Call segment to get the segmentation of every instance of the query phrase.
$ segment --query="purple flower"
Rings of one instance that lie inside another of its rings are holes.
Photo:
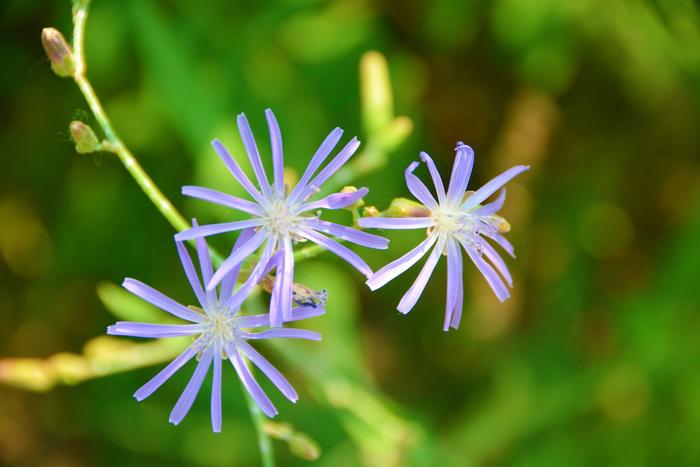
[[[368,217],[360,219],[360,226],[368,228],[401,229],[427,228],[427,238],[411,251],[374,273],[366,282],[373,291],[381,287],[408,269],[429,252],[429,256],[413,285],[402,298],[397,308],[402,313],[406,314],[412,309],[423,291],[441,255],[447,255],[447,299],[444,329],[458,328],[462,311],[463,295],[461,246],[485,278],[499,299],[504,302],[510,295],[508,286],[512,287],[512,278],[503,260],[485,237],[495,242],[514,257],[513,246],[500,234],[509,231],[509,224],[501,217],[496,214],[501,208],[505,199],[505,187],[496,200],[486,205],[480,205],[508,181],[530,167],[520,165],[507,170],[487,183],[473,194],[465,193],[473,166],[474,154],[471,148],[460,141],[456,148],[456,156],[447,193],[432,159],[422,151],[421,158],[428,168],[437,194],[437,200],[423,183],[413,172],[420,163],[412,162],[405,172],[406,183],[410,191],[423,206],[418,210],[425,211],[425,217],[392,218],[382,217]]]
[[[330,133],[313,156],[297,185],[288,194],[283,179],[283,157],[281,133],[273,112],[267,108],[265,112],[270,133],[273,173],[273,184],[269,183],[250,127],[244,113],[238,116],[238,128],[257,180],[256,188],[220,141],[214,140],[212,145],[233,176],[248,193],[253,202],[207,188],[192,186],[183,187],[183,194],[248,213],[252,219],[196,227],[176,235],[176,240],[181,241],[227,232],[253,228],[257,231],[226,259],[219,269],[207,283],[206,289],[210,290],[217,286],[227,274],[247,257],[262,249],[258,260],[265,264],[275,253],[280,255],[270,306],[271,326],[278,326],[291,318],[293,277],[294,268],[293,243],[299,241],[311,241],[338,255],[368,277],[372,272],[368,265],[352,250],[330,238],[326,234],[363,246],[380,249],[388,248],[388,241],[384,238],[331,222],[320,220],[316,212],[321,209],[339,209],[353,204],[369,192],[365,187],[350,193],[336,193],[312,202],[307,201],[354,154],[360,142],[355,138],[345,145],[329,163],[319,170],[341,138],[342,130],[338,127]]]
[[[306,330],[291,328],[268,329],[257,333],[250,330],[269,325],[269,314],[241,315],[239,307],[257,281],[249,279],[234,293],[234,287],[238,278],[240,267],[234,267],[223,277],[218,291],[204,289],[185,245],[180,242],[176,243],[183,269],[202,308],[184,306],[138,280],[127,278],[122,285],[133,294],[179,318],[185,320],[189,324],[154,324],[134,322],[118,322],[107,329],[108,334],[134,337],[163,338],[181,336],[191,336],[195,339],[183,352],[133,395],[139,402],[149,396],[186,363],[196,357],[198,363],[190,380],[171,413],[169,421],[176,425],[180,423],[190,409],[208,371],[213,365],[213,381],[211,397],[211,415],[213,432],[221,431],[221,386],[222,360],[229,359],[247,391],[262,411],[270,417],[277,415],[277,410],[252,375],[244,357],[257,367],[293,403],[299,398],[292,386],[276,368],[250,345],[249,340],[276,338],[296,338],[314,340],[322,339],[318,333]],[[214,273],[206,243],[202,237],[195,241],[203,284],[208,283]],[[315,317],[325,312],[321,305],[295,307],[292,311],[291,321]],[[255,234],[251,228],[242,232],[233,248],[234,253]],[[277,253],[261,268],[262,274],[267,274],[281,258]]]

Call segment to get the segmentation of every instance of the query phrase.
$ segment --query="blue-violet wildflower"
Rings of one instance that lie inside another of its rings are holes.
[[[260,189],[255,187],[220,141],[213,140],[213,147],[233,176],[254,201],[250,201],[203,187],[183,186],[183,194],[248,213],[253,218],[246,220],[199,226],[177,234],[176,239],[180,241],[253,227],[256,233],[229,256],[207,284],[207,290],[214,288],[229,272],[246,258],[263,247],[258,260],[263,264],[280,251],[280,260],[277,266],[270,307],[271,326],[279,326],[291,317],[294,262],[293,243],[299,241],[311,241],[338,255],[368,277],[372,272],[366,262],[350,249],[323,234],[327,234],[363,246],[380,249],[388,248],[388,241],[384,238],[331,222],[320,220],[316,211],[323,209],[340,209],[354,204],[369,191],[365,188],[347,193],[335,193],[313,202],[306,201],[354,154],[360,143],[355,137],[322,169],[316,174],[344,133],[338,127],[328,135],[311,159],[300,180],[289,194],[283,176],[284,166],[281,133],[273,112],[269,108],[265,112],[270,134],[273,172],[273,183],[269,184],[252,131],[244,114],[237,116],[238,128]]]
[[[480,204],[515,176],[530,167],[521,165],[510,168],[487,183],[475,192],[465,192],[473,166],[474,158],[473,149],[459,141],[456,148],[456,156],[447,193],[432,158],[422,151],[421,158],[428,168],[437,194],[437,200],[419,178],[412,174],[419,162],[412,162],[405,171],[405,177],[408,188],[413,195],[425,208],[419,217],[366,217],[359,220],[361,227],[391,229],[427,229],[427,238],[411,251],[377,271],[368,279],[367,284],[373,290],[381,287],[408,269],[433,249],[414,283],[402,298],[397,308],[402,313],[406,314],[411,310],[422,293],[441,255],[447,255],[447,299],[444,329],[458,328],[462,313],[463,293],[461,245],[502,302],[511,295],[504,281],[512,288],[512,279],[504,261],[490,244],[483,237],[493,240],[514,257],[513,246],[500,234],[509,230],[509,224],[501,217],[496,215],[503,205],[505,198],[505,187],[496,200],[486,205]]]
[[[271,417],[277,414],[277,410],[252,375],[244,357],[262,371],[289,401],[296,402],[299,397],[285,377],[266,359],[247,342],[251,340],[275,338],[295,338],[320,340],[320,334],[308,330],[289,328],[270,329],[251,333],[251,329],[269,326],[269,314],[240,315],[240,306],[254,284],[250,279],[234,292],[241,266],[233,268],[223,277],[218,291],[204,289],[185,245],[180,242],[175,242],[183,268],[201,307],[184,306],[138,280],[127,278],[122,284],[127,290],[148,302],[189,323],[185,324],[154,324],[134,322],[120,322],[108,327],[108,334],[149,338],[163,338],[181,336],[191,336],[195,339],[183,352],[133,395],[139,402],[149,396],[186,363],[196,357],[198,363],[190,380],[170,414],[169,422],[178,425],[190,409],[208,371],[213,363],[213,381],[211,397],[211,416],[213,432],[221,431],[221,376],[223,359],[229,359],[248,393],[263,412]],[[195,241],[203,284],[208,283],[214,273],[208,248],[204,239],[200,238]],[[292,311],[291,321],[315,317],[325,312],[322,305],[296,307]],[[252,228],[242,232],[233,248],[234,253],[255,234]],[[261,271],[266,275],[281,258],[275,254]]]

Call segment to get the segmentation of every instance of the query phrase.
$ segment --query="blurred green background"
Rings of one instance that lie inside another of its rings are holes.
[[[425,149],[447,176],[457,139],[473,146],[477,156],[471,187],[476,187],[513,164],[531,164],[532,170],[509,184],[505,213],[519,258],[509,261],[516,283],[513,299],[500,305],[474,267],[466,267],[465,315],[459,331],[441,332],[445,295],[444,264],[439,267],[421,301],[406,318],[394,310],[417,268],[374,294],[367,290],[360,275],[327,253],[299,265],[297,281],[329,291],[328,314],[309,324],[324,333],[324,342],[258,346],[295,384],[301,399],[294,407],[265,384],[280,411],[279,419],[315,440],[322,450],[318,466],[583,466],[700,465],[700,11],[692,0],[531,0],[396,2],[290,0],[273,2],[95,0],[87,26],[88,74],[121,136],[159,186],[184,214],[208,222],[229,218],[225,210],[180,196],[180,185],[203,184],[234,192],[238,189],[208,145],[217,136],[241,154],[234,115],[246,112],[262,147],[267,148],[263,108],[274,108],[283,132],[287,164],[299,172],[322,139],[336,125],[367,142],[369,125],[361,110],[360,59],[367,50],[380,50],[388,60],[396,114],[408,116],[416,126],[404,144],[384,153],[386,165],[352,183],[372,189],[366,201],[385,209],[393,196],[407,196],[402,170]],[[39,40],[42,27],[54,26],[71,36],[70,2],[10,0],[0,6],[2,72],[0,76],[0,219],[0,356],[47,358],[60,352],[83,353],[83,346],[117,319],[98,298],[95,286],[134,276],[185,302],[192,301],[171,240],[172,231],[113,155],[75,155],[67,123],[80,118],[97,128],[75,84],[52,74]],[[174,428],[166,419],[193,369],[188,366],[148,400],[137,404],[130,395],[158,370],[150,367],[54,388],[37,373],[43,393],[0,385],[0,464],[22,466],[247,466],[259,463],[254,432],[233,369],[224,367],[224,433],[212,435],[209,423],[209,378],[183,425]],[[421,234],[392,234],[389,252],[360,251],[375,269],[408,250]],[[274,442],[279,465],[308,465],[279,440]]]

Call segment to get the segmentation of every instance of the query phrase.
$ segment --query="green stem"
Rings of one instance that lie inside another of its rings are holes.
[[[73,35],[73,48],[76,68],[74,79],[102,130],[108,143],[106,148],[118,156],[122,163],[143,191],[160,212],[178,232],[191,228],[189,224],[157,186],[118,136],[86,75],[86,66],[84,52],[84,43],[85,27],[88,14],[88,0],[75,2],[73,13],[74,30]],[[246,400],[257,434],[263,467],[274,467],[275,463],[271,440],[264,430],[264,416],[248,393],[244,390]],[[213,260],[217,263],[221,263],[222,259],[218,253],[212,251]]]
[[[87,16],[87,5],[83,5],[76,8],[74,12],[74,28],[73,43],[76,68],[74,79],[81,91],[96,120],[100,126],[109,144],[107,148],[117,156],[130,174],[155,206],[178,232],[190,228],[189,224],[157,186],[144,170],[133,155],[118,136],[111,123],[85,73],[86,68],[84,54],[84,35]]]
[[[274,451],[270,438],[266,432],[264,426],[265,420],[264,416],[245,388],[243,388],[243,393],[245,397],[251,417],[255,427],[258,439],[258,443],[261,459],[261,465],[264,467],[275,467]]]

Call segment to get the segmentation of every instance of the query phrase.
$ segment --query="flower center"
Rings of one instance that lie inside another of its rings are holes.
[[[224,348],[230,343],[234,341],[239,335],[239,329],[235,317],[231,315],[227,309],[217,309],[207,317],[209,318],[203,323],[204,329],[200,338],[201,343],[203,348],[208,348],[216,344]]]
[[[432,212],[432,217],[437,224],[429,229],[429,233],[436,232],[441,235],[467,237],[485,232],[493,234],[500,233],[507,233],[510,229],[510,224],[502,217],[494,214],[486,216],[481,216],[466,212],[438,209]]]
[[[294,227],[298,225],[300,221],[300,217],[291,209],[287,206],[284,199],[281,199],[274,202],[268,210],[266,218],[267,226],[272,234],[279,236],[289,236]]]
[[[436,210],[431,214],[436,223],[436,226],[432,228],[440,234],[452,236],[465,229],[470,223],[470,216],[464,213],[458,211]]]

